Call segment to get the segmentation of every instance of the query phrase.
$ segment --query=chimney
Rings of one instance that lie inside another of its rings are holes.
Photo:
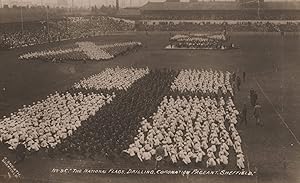
[[[116,9],[119,10],[119,0],[116,0]]]

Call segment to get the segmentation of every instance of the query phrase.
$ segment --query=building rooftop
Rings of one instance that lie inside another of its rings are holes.
[[[240,5],[238,2],[230,1],[232,2],[220,1],[210,1],[208,2],[149,2],[140,8],[142,12],[143,11],[147,10],[158,11],[183,11],[208,10],[241,10]],[[281,1],[283,2],[263,2],[263,7],[264,9],[275,10],[300,10],[300,1],[287,2]]]

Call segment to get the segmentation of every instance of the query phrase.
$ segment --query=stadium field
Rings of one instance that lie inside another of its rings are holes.
[[[54,47],[71,45],[75,41],[68,41],[16,49],[5,51],[0,51],[0,117],[15,111],[25,104],[29,104],[57,91],[64,91],[83,78],[98,73],[109,67],[148,67],[153,70],[166,68],[174,70],[185,69],[210,69],[234,72],[241,76],[244,70],[246,74],[246,81],[241,83],[241,91],[237,91],[235,102],[240,111],[244,103],[249,105],[249,90],[252,88],[258,92],[258,100],[262,107],[262,119],[264,127],[256,127],[251,107],[248,113],[248,125],[239,124],[238,128],[242,138],[243,146],[246,157],[246,169],[255,172],[254,176],[187,175],[102,175],[90,173],[85,174],[63,173],[53,173],[53,169],[61,169],[72,168],[85,169],[119,168],[124,166],[124,162],[112,161],[100,156],[97,160],[62,157],[49,158],[44,152],[36,152],[27,157],[24,162],[15,166],[23,176],[22,182],[160,182],[168,181],[177,182],[214,182],[285,183],[300,183],[300,126],[298,122],[300,115],[300,96],[300,66],[299,62],[300,54],[300,36],[295,34],[288,34],[284,36],[274,33],[231,33],[231,41],[240,49],[223,51],[209,50],[164,50],[172,33],[157,33],[138,33],[123,35],[108,35],[86,40],[102,43],[110,43],[130,41],[140,41],[144,46],[135,51],[108,61],[98,62],[75,62],[53,63],[38,61],[18,61],[18,55],[32,51],[41,50]],[[0,145],[1,155],[13,159],[14,155],[5,145]],[[140,168],[134,162],[126,167]],[[151,163],[148,167],[155,167]]]

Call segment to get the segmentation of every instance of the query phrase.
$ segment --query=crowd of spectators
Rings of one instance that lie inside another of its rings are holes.
[[[245,22],[247,21],[221,22],[204,22],[195,21],[193,22],[186,22],[182,21],[177,23],[172,21],[159,21],[155,23],[139,23],[135,25],[135,22],[104,16],[92,16],[86,17],[80,16],[82,17],[68,17],[68,18],[45,21],[29,22],[20,23],[6,23],[0,24],[0,49],[6,49],[15,48],[58,41],[71,39],[75,39],[94,36],[101,35],[111,32],[122,31],[131,31],[135,30],[146,31],[220,31],[224,30],[241,32],[245,31],[254,32],[296,32],[300,30],[300,23],[288,22],[276,23],[261,21],[254,21]]]
[[[22,23],[8,23],[0,24],[0,49],[6,48],[7,49],[27,46],[51,42],[53,42],[70,39],[76,39],[86,37],[90,37],[105,34],[110,32],[123,31],[128,31],[134,29],[134,23],[122,19],[118,19],[110,17],[104,16],[93,16],[85,17],[68,17],[63,19],[49,20],[48,22],[44,21],[30,22],[24,22],[22,30]]]
[[[239,22],[238,21],[227,23],[229,22],[197,22],[199,21],[191,22],[184,22],[184,21],[176,23],[171,21],[160,21],[153,23],[142,23],[138,24],[137,29],[143,31],[203,31],[208,32],[215,31],[221,31],[225,30],[235,32],[278,32],[282,31],[287,32],[298,32],[300,29],[300,23],[290,22],[276,23],[259,21],[251,22],[252,21],[247,22],[243,21]]]
[[[142,15],[141,19],[144,20],[296,20],[300,18],[299,15],[275,14],[274,15],[270,14],[265,14],[261,13],[259,17],[258,16],[257,12],[251,13],[246,13],[238,12],[240,13],[224,14],[226,13],[220,14],[200,14],[200,13],[196,15],[195,14],[185,15],[180,15],[178,12],[178,15],[174,14],[173,15],[167,14],[161,15],[163,14],[153,15]]]

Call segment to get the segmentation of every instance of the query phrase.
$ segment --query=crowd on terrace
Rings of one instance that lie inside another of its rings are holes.
[[[92,16],[88,17],[67,17],[67,18],[45,21],[28,22],[20,23],[6,23],[0,24],[0,49],[7,49],[21,47],[64,40],[81,38],[95,36],[118,31],[124,31],[133,30],[134,24],[128,21],[105,16]]]
[[[163,21],[164,20],[153,23],[141,23],[137,25],[137,29],[143,31],[198,31],[213,32],[226,30],[230,32],[281,32],[279,31],[287,32],[296,32],[300,30],[300,23],[288,22],[277,23],[258,21],[253,22],[249,21],[237,21],[229,23],[225,21],[224,22],[208,21],[194,21],[184,22],[186,21],[175,22],[171,21],[173,20]]]

